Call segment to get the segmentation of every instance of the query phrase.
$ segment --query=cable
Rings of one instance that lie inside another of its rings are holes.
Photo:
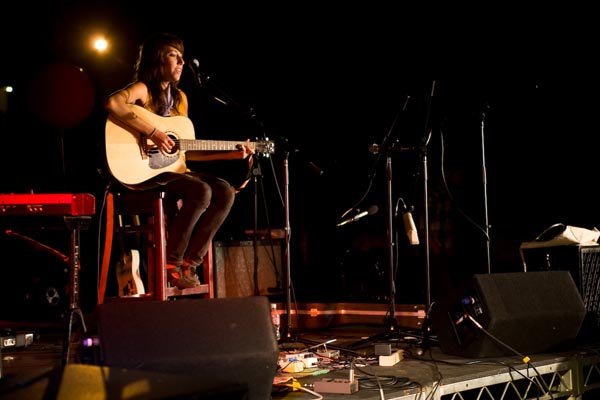
[[[479,225],[465,210],[463,210],[454,197],[450,188],[446,177],[445,162],[445,150],[443,130],[440,129],[440,141],[441,151],[440,160],[441,158],[440,166],[441,170],[440,170],[442,182],[444,189],[446,193],[450,199],[451,203],[456,206],[457,211],[469,222],[478,230],[481,232],[488,241],[490,240],[489,235],[484,228]]]
[[[522,354],[490,333],[477,321],[469,314],[465,314],[465,317],[471,321],[479,329],[486,335],[492,339],[496,342],[509,350],[520,357],[524,363],[529,363],[530,358]]]
[[[515,354],[521,357],[522,362],[526,364],[527,366],[532,368],[537,375],[538,378],[542,376],[536,368],[531,362],[530,357],[522,354],[490,333],[477,321],[469,314],[466,314],[465,317],[475,324],[475,326],[479,329],[486,335]],[[552,400],[553,398],[552,393],[546,383],[543,379],[538,379],[544,384],[542,388],[540,384],[536,384],[536,386],[549,395]],[[531,381],[534,378],[525,378]]]
[[[283,387],[288,387],[292,389],[293,391],[298,390],[306,392],[310,394],[314,395],[317,400],[322,400],[323,396],[315,391],[311,390],[304,386],[299,383],[297,379],[293,378],[295,379],[292,379],[292,383],[276,383],[272,386]]]

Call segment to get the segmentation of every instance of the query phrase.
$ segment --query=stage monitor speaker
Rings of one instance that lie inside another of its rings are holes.
[[[182,374],[194,377],[200,383],[205,385],[207,393],[223,393],[223,398],[216,395],[210,399],[230,399],[261,400],[270,398],[279,352],[273,329],[268,299],[262,295],[242,298],[210,299],[183,299],[172,301],[135,301],[103,303],[97,307],[98,331],[103,366]]]
[[[552,350],[572,341],[577,337],[586,313],[584,303],[571,275],[568,271],[541,271],[539,272],[479,274],[474,276],[471,281],[452,293],[448,293],[442,300],[431,307],[430,320],[433,331],[437,335],[441,349],[446,354],[477,358],[511,355],[528,355]]]

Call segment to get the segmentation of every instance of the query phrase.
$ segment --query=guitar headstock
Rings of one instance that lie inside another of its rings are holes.
[[[255,140],[255,147],[254,149],[256,154],[262,155],[267,157],[271,154],[274,154],[275,150],[275,142],[271,141],[266,138],[266,139]]]

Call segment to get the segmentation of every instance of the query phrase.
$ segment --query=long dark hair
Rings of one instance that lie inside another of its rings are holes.
[[[156,110],[161,114],[163,113],[165,106],[164,94],[160,85],[162,80],[160,68],[162,55],[167,47],[173,47],[183,54],[184,52],[184,45],[182,40],[178,37],[172,34],[166,33],[155,33],[147,38],[139,48],[138,58],[135,67],[134,76],[134,80],[144,82],[150,91],[151,99],[150,109]],[[170,87],[170,94],[173,101],[173,105],[176,110],[181,100],[181,96],[179,90],[177,90],[178,82],[171,82]]]

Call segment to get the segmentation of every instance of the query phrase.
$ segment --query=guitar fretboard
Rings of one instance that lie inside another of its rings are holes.
[[[227,151],[236,150],[238,144],[241,144],[241,142],[232,141],[212,140],[202,140],[180,139],[179,142],[180,148],[184,150],[211,151]],[[253,149],[255,149],[255,142],[243,142],[244,144]]]

